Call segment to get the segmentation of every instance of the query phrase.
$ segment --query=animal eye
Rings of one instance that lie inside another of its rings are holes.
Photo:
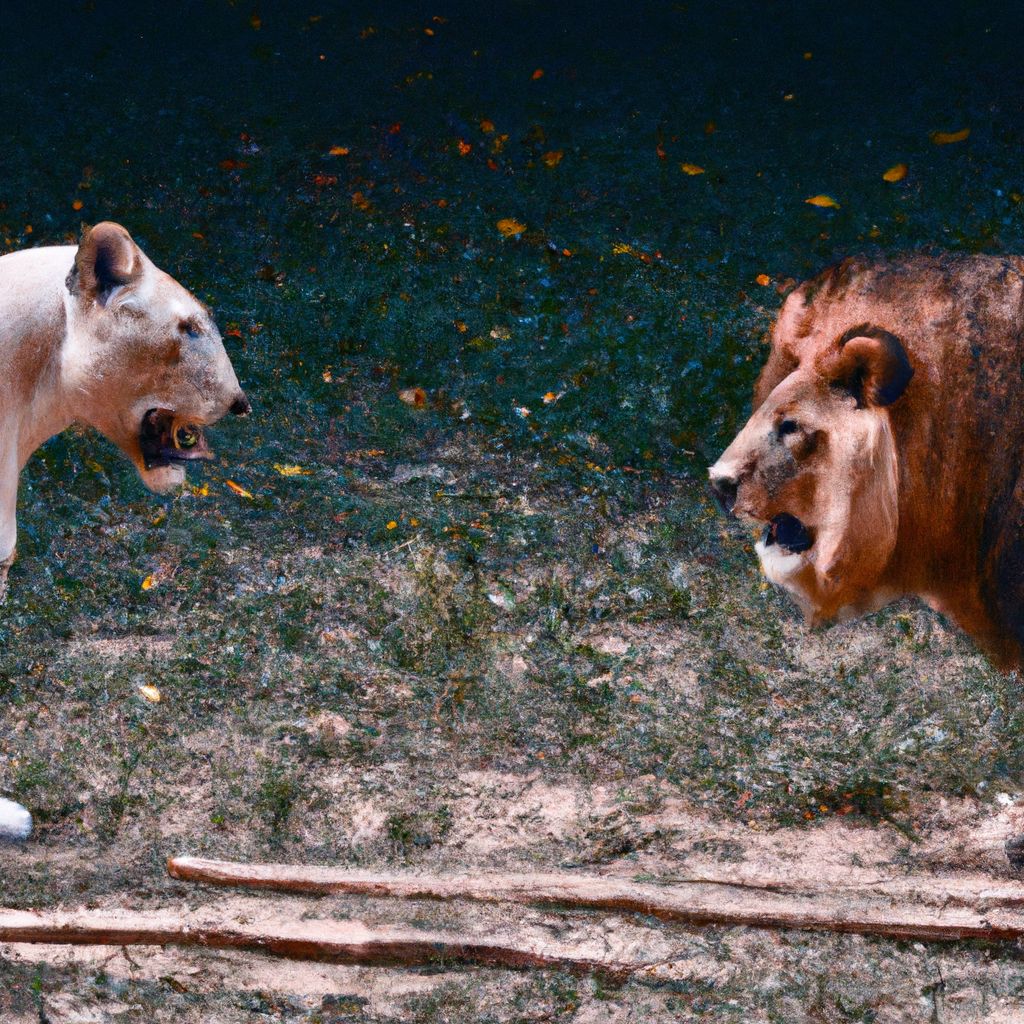
[[[180,330],[191,340],[199,339],[201,332],[197,324],[187,320],[180,325]]]
[[[789,419],[784,419],[779,425],[777,430],[780,437],[795,433],[799,430],[799,425],[795,420]]]

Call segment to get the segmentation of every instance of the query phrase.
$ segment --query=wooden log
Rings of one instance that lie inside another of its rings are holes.
[[[125,946],[134,945],[166,945],[259,951],[286,958],[349,965],[415,966],[445,964],[467,964],[515,969],[554,968],[580,974],[595,973],[620,981],[633,970],[649,965],[642,963],[627,964],[561,952],[512,945],[486,939],[471,939],[393,928],[369,928],[358,922],[325,920],[283,921],[237,924],[203,918],[190,918],[163,912],[143,913],[44,912],[0,910],[0,943]]]
[[[506,902],[565,909],[631,913],[698,926],[713,925],[844,932],[908,940],[947,941],[971,939],[1012,942],[1024,937],[1024,886],[1011,882],[994,883],[989,880],[931,879],[898,879],[867,885],[826,887],[811,881],[804,884],[780,879],[742,880],[703,878],[663,885],[608,876],[561,873],[520,875],[426,876],[378,874],[323,867],[273,864],[256,865],[183,857],[168,861],[169,874],[178,879],[240,888],[313,895],[348,894],[393,898]]]

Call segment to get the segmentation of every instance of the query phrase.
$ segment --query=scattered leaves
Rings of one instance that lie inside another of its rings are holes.
[[[298,465],[291,465],[274,463],[273,468],[278,474],[284,477],[290,477],[304,475],[312,475],[313,471]]]
[[[946,132],[934,131],[930,133],[930,139],[936,145],[946,145],[960,142],[966,140],[970,134],[970,128],[964,128],[960,130],[952,132]]]
[[[253,496],[250,492],[240,485],[230,479],[226,479],[225,482],[227,487],[233,492],[240,497],[252,500]]]
[[[500,234],[504,237],[514,237],[523,233],[526,229],[526,225],[512,218],[503,218],[497,221],[497,228]]]
[[[908,170],[907,165],[903,163],[897,163],[884,172],[883,179],[888,182],[899,182],[905,178]]]
[[[805,203],[820,208],[829,208],[840,209],[840,204],[833,198],[826,194],[818,194],[805,200]]]
[[[460,139],[458,142],[458,151],[460,156],[466,156],[472,151],[472,144]]]
[[[541,159],[545,166],[552,168],[556,167],[561,161],[564,155],[562,150],[554,150],[544,153]]]
[[[425,407],[427,402],[427,395],[425,390],[420,387],[413,387],[401,390],[398,394],[399,399],[404,403],[415,408],[421,409]]]
[[[680,164],[680,170],[687,175],[694,176],[704,174],[705,172],[704,168],[693,163],[684,162]]]

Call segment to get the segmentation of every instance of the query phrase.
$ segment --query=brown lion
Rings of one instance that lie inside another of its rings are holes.
[[[771,333],[771,352],[755,386],[752,417],[708,473],[723,507],[743,519],[766,524],[756,550],[767,578],[790,592],[811,624],[869,613],[904,595],[916,595],[957,622],[1002,669],[1020,667],[1024,650],[1024,342],[1024,259],[1015,257],[915,255],[889,262],[849,259],[800,286],[787,298]]]

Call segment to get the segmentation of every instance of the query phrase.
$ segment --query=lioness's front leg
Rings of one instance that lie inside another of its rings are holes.
[[[12,450],[5,451],[0,448],[0,605],[6,597],[8,571],[15,558],[16,526],[16,510],[18,479],[18,467],[16,453]]]
[[[7,578],[9,569],[15,559],[15,554],[13,551],[9,557],[0,562],[0,604],[4,603],[6,598],[8,586]]]

